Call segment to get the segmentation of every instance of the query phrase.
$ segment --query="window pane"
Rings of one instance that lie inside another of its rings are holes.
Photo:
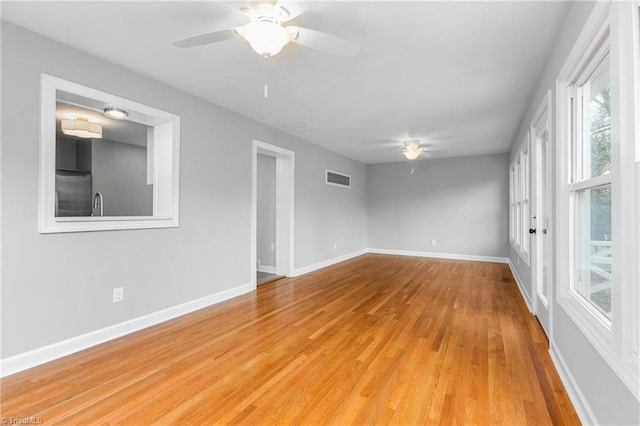
[[[522,251],[527,252],[529,249],[530,238],[529,229],[529,222],[530,222],[529,218],[530,212],[529,206],[529,202],[530,201],[526,200],[522,202],[522,222],[523,220],[522,227]]]
[[[611,311],[612,269],[611,199],[611,185],[576,192],[575,215],[575,270],[573,288],[583,297],[609,318]]]
[[[515,189],[514,172],[513,165],[510,169],[510,240],[514,241],[515,223],[514,224],[515,214],[515,198],[514,193]]]
[[[529,249],[530,235],[528,231],[530,222],[529,215],[530,215],[529,208],[529,198],[530,186],[529,182],[530,178],[529,173],[529,162],[528,151],[523,151],[521,157],[521,171],[522,175],[521,179],[522,183],[521,193],[522,207],[522,228],[520,232],[522,233],[522,246],[521,248],[523,252],[528,252]]]
[[[516,206],[515,207],[515,240],[516,246],[520,246],[521,236],[521,198],[520,167],[520,163],[516,162],[514,166],[514,170],[515,188],[514,194]]]
[[[582,160],[582,179],[592,178],[610,172],[611,160],[611,90],[609,66],[607,58],[596,69],[587,82],[582,86],[583,90],[583,135],[580,148]]]

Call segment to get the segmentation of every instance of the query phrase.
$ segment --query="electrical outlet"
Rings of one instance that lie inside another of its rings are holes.
[[[338,243],[336,242],[335,241],[333,246],[334,250],[338,248]]]
[[[433,245],[431,246],[436,246],[436,241],[434,238],[431,243]]]
[[[124,288],[122,287],[118,287],[120,288],[114,288],[113,291],[113,303],[115,303],[122,302],[124,299]]]
[[[275,243],[271,243],[270,247],[271,251],[275,251],[276,247]]]

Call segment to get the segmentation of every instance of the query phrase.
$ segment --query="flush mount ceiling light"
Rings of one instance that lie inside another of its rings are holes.
[[[91,122],[85,117],[78,117],[74,119],[65,119],[61,120],[61,130],[64,135],[74,136],[84,138],[102,138],[102,127],[100,124]]]
[[[410,140],[404,141],[404,148],[402,152],[407,159],[412,161],[416,159],[424,152],[424,148],[420,147],[420,140],[414,140]]]
[[[104,109],[104,115],[110,118],[118,120],[125,119],[128,117],[128,112],[114,107],[109,107]]]

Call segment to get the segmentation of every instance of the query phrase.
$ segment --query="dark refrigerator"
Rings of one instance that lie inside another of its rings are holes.
[[[56,170],[56,206],[55,217],[91,216],[92,210],[91,201],[92,191],[92,177],[90,172],[86,172],[63,170]]]

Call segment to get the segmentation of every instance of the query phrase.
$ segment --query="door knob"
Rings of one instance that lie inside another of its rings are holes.
[[[536,233],[536,229],[534,228],[530,228],[529,231],[530,234],[534,234]]]

